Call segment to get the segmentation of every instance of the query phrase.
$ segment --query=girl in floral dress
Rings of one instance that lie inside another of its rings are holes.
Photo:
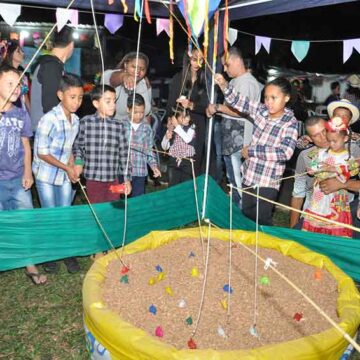
[[[319,181],[332,177],[336,177],[344,183],[352,176],[356,175],[359,171],[357,162],[351,157],[350,150],[350,141],[349,126],[346,120],[340,117],[334,117],[328,121],[326,126],[327,132],[327,139],[330,145],[328,149],[321,149],[318,155],[310,165],[309,173],[314,175],[316,179],[311,200],[308,207],[305,211],[309,214],[313,214],[345,224],[352,224],[351,214],[349,205],[353,198],[353,195],[343,189],[327,195],[322,192],[319,185]],[[352,230],[317,219],[305,215],[302,230],[337,236],[341,236],[352,237]],[[348,149],[345,143],[349,144]]]

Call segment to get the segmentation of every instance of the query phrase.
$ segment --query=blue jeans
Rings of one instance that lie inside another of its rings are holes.
[[[240,150],[230,155],[224,155],[224,160],[226,168],[226,174],[229,182],[234,186],[241,189],[242,185],[242,176],[240,170],[241,165],[242,161],[241,151]],[[235,190],[234,188],[233,195],[234,201],[241,209],[241,192]]]
[[[61,185],[55,185],[36,180],[36,185],[39,197],[40,203],[42,208],[49,208],[56,207],[71,206],[75,193],[72,187],[72,183],[68,182],[65,182]]]
[[[30,190],[25,191],[22,185],[22,176],[9,180],[0,180],[0,211],[3,210],[31,209],[33,208],[31,192]]]
[[[132,176],[131,184],[132,186],[132,190],[130,196],[133,197],[139,196],[145,194],[145,188],[146,176]],[[119,178],[119,182],[122,183],[124,182],[124,178],[123,175],[120,175]]]

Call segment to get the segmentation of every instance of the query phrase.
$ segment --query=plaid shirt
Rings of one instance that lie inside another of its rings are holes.
[[[257,185],[264,187],[279,189],[280,183],[276,181],[281,178],[285,169],[285,162],[291,158],[295,148],[298,135],[297,126],[297,121],[291,110],[285,108],[283,116],[279,119],[271,120],[266,106],[262,103],[249,101],[247,97],[242,96],[234,91],[230,85],[224,92],[225,99],[230,106],[241,112],[249,114],[254,121],[254,128],[252,140],[248,149],[249,158],[245,160],[242,166],[243,177],[243,181],[246,186]]]
[[[152,168],[158,167],[155,155],[152,150],[153,146],[153,132],[149,124],[144,119],[140,124],[140,125],[136,131],[132,128],[131,123],[129,119],[124,119],[123,122],[126,129],[126,136],[128,140],[130,137],[130,130],[132,131],[131,138],[131,154],[132,176],[144,177],[148,175],[148,171],[147,166],[148,165]]]
[[[80,121],[79,133],[75,141],[73,149],[75,160],[82,160],[84,163],[84,176],[86,179],[104,182],[111,182],[118,178],[119,173],[124,173],[126,168],[128,145],[128,139],[126,135],[126,131],[124,123],[114,118],[103,118],[97,113],[83,117]],[[125,176],[125,180],[131,180],[129,176]],[[129,165],[128,173],[131,174],[131,169]]]
[[[38,155],[50,155],[52,156],[64,164],[68,164],[72,153],[72,148],[74,141],[79,129],[79,119],[75,114],[71,114],[71,123],[65,116],[61,103],[56,106],[42,117],[38,125],[35,136],[34,149],[34,158],[32,168],[36,179],[54,185],[61,185],[65,182],[70,182],[65,171],[40,159]]]

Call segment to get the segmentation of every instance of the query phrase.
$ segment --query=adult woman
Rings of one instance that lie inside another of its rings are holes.
[[[11,66],[21,71],[24,69],[20,66],[24,60],[24,52],[22,48],[17,41],[9,41],[7,44],[7,48],[6,55],[2,63],[6,63]],[[30,110],[30,103],[28,94],[29,86],[29,81],[26,75],[22,79],[21,90],[21,94],[18,99],[14,104],[14,105],[22,108],[28,111]]]
[[[145,77],[149,66],[149,60],[147,56],[142,53],[131,52],[126,55],[117,66],[117,69],[112,74],[110,78],[110,85],[116,88],[116,94],[117,98],[116,105],[116,113],[115,118],[122,120],[128,117],[127,106],[127,97],[134,92],[134,91],[142,96],[145,101],[145,116],[149,115],[151,111],[151,105],[152,97],[150,81]]]
[[[206,160],[206,146],[205,142],[206,136],[206,109],[208,105],[208,99],[205,80],[205,72],[203,68],[203,59],[200,53],[197,49],[193,49],[191,54],[185,53],[183,61],[183,67],[182,71],[176,74],[173,78],[169,88],[169,94],[167,106],[167,118],[172,115],[172,108],[176,108],[177,103],[181,104],[185,109],[189,109],[190,116],[192,121],[195,125],[196,137],[194,146],[195,148],[195,175],[197,176],[204,173]]]

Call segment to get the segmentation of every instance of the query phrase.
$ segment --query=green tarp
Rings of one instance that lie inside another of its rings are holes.
[[[61,259],[71,256],[83,256],[106,250],[110,247],[99,228],[88,205],[79,205],[70,207],[45,209],[22,210],[7,212],[0,212],[0,271],[22,267],[28,264],[36,264],[51,260]],[[190,181],[165,190],[149,194],[133,199],[129,199],[126,243],[131,242],[153,230],[166,230],[180,227],[197,220],[193,183]],[[355,280],[360,281],[360,241],[299,231],[286,228],[261,226],[261,231],[281,238],[294,240],[317,252],[327,255],[342,269]],[[112,203],[95,204],[94,208],[101,222],[110,238],[117,248],[122,242],[124,218],[124,205],[123,201]],[[221,228],[229,228],[229,198],[210,177],[208,191],[206,217]],[[255,224],[243,216],[234,206],[233,211],[233,229],[255,230]],[[203,194],[204,177],[198,177],[197,182],[199,204],[202,204]]]

